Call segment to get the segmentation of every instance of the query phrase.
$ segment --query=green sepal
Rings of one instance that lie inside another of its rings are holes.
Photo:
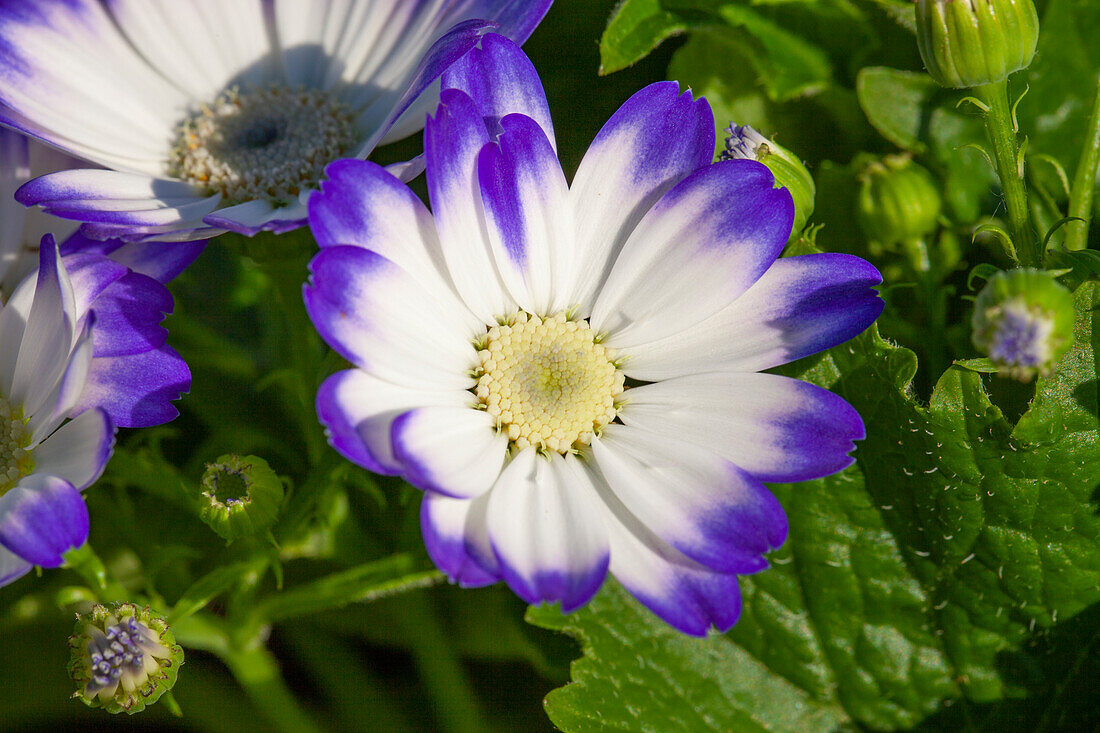
[[[926,68],[936,83],[949,88],[970,88],[1003,81],[1012,73],[1029,65],[1034,57],[1039,33],[1038,17],[1033,0],[917,0],[916,14],[918,46]]]
[[[888,248],[906,241],[923,239],[935,230],[942,207],[939,187],[926,169],[911,160],[910,156],[904,154],[887,156],[880,161],[871,162],[861,171],[857,211],[860,224],[869,239]]]

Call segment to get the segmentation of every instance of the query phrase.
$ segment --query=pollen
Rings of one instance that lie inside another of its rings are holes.
[[[169,174],[193,184],[210,194],[220,193],[226,203],[233,204],[265,199],[282,206],[295,199],[301,191],[317,186],[326,164],[349,154],[355,142],[352,109],[322,90],[290,88],[274,85],[245,94],[233,88],[179,126],[169,165]]]
[[[618,396],[624,391],[624,376],[614,362],[614,352],[600,344],[587,322],[570,320],[564,312],[543,318],[520,312],[506,324],[491,328],[479,345],[480,375],[474,391],[481,406],[495,419],[499,430],[506,432],[516,450],[531,447],[563,454],[581,448],[618,415]]]
[[[33,460],[27,448],[30,441],[30,434],[23,419],[22,410],[13,408],[7,400],[0,396],[0,497],[15,486],[18,480],[33,472]]]

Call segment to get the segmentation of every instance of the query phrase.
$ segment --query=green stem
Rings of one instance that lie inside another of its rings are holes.
[[[104,564],[92,549],[91,544],[87,542],[81,547],[67,552],[63,556],[68,568],[80,575],[93,591],[100,602],[126,601],[130,599],[130,594],[109,572]]]
[[[974,91],[988,107],[985,117],[986,130],[993,148],[994,158],[1006,205],[1011,233],[1021,266],[1038,268],[1041,264],[1041,255],[1037,238],[1029,223],[1029,209],[1015,127],[1007,94],[1007,80],[977,87]]]
[[[283,681],[276,660],[261,643],[259,634],[244,646],[233,643],[222,621],[206,614],[195,614],[172,626],[177,640],[184,647],[207,651],[216,655],[224,662],[257,709],[267,716],[274,729],[286,733],[316,733],[320,730],[298,703]]]
[[[1097,170],[1100,165],[1100,79],[1098,79],[1098,86],[1091,115],[1084,148],[1075,175],[1070,196],[1069,217],[1079,217],[1082,221],[1071,221],[1066,224],[1067,235],[1064,246],[1068,250],[1080,250],[1086,248],[1092,211],[1093,196],[1096,185]]]

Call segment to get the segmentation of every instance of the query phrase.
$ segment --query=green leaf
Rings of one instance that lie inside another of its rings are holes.
[[[853,468],[824,479],[773,488],[790,518],[790,538],[765,573],[741,579],[745,606],[741,621],[729,634],[701,640],[683,639],[613,585],[585,608],[566,619],[550,608],[531,609],[531,622],[565,631],[581,640],[586,655],[574,665],[573,684],[551,693],[545,704],[552,720],[565,730],[666,730],[684,720],[683,730],[827,730],[849,721],[881,730],[915,726],[953,703],[974,726],[976,716],[1001,714],[1008,698],[1035,695],[1034,704],[1018,715],[1045,715],[1046,695],[1075,670],[1054,666],[1038,678],[1004,662],[1038,634],[1051,633],[1100,599],[1100,520],[1092,493],[1100,483],[1100,426],[1093,310],[1100,302],[1097,288],[1089,284],[1078,295],[1078,340],[1052,379],[1039,380],[1031,409],[1013,426],[990,400],[979,373],[954,366],[942,376],[927,407],[916,402],[908,389],[917,365],[912,353],[882,340],[875,329],[825,354],[791,366],[785,372],[831,388],[857,407],[869,427]],[[1094,643],[1096,628],[1084,627],[1081,645]]]
[[[600,42],[601,65],[599,71],[602,76],[630,66],[646,56],[664,40],[697,26],[689,21],[682,12],[676,12],[664,9],[662,0],[622,0],[613,11]],[[697,23],[701,24],[708,18],[704,15],[696,18]]]
[[[920,139],[925,115],[924,111],[938,87],[927,74],[902,71],[885,67],[865,67],[857,74],[856,89],[860,104],[869,121],[881,135],[899,147],[917,153],[923,152],[927,147]]]

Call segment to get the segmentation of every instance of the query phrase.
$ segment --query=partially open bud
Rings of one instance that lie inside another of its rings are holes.
[[[929,172],[906,155],[893,155],[871,163],[860,173],[861,188],[858,199],[858,217],[862,228],[869,239],[887,246],[924,238],[936,229],[942,205],[939,189]]]
[[[813,211],[816,190],[813,178],[800,159],[791,152],[765,137],[748,125],[738,125],[731,123],[726,129],[728,136],[725,141],[726,149],[720,153],[720,160],[749,159],[757,161],[768,167],[774,176],[777,184],[783,186],[791,193],[795,207],[794,222],[790,239],[797,239]]]
[[[283,482],[263,459],[256,456],[223,455],[207,467],[201,483],[204,488],[201,515],[202,520],[228,542],[266,530],[272,525],[277,517],[284,495]]]
[[[151,705],[174,686],[179,668],[183,663],[183,652],[164,619],[150,610],[131,603],[116,603],[105,606],[97,603],[88,613],[78,615],[74,634],[68,639],[71,653],[68,671],[79,687],[73,696],[91,707],[100,707],[113,714],[124,711],[132,715]]]
[[[972,320],[974,345],[985,353],[1002,374],[1026,381],[1038,374],[1045,376],[1051,373],[1056,362],[1073,345],[1074,303],[1072,294],[1045,271],[1030,269],[1017,269],[998,273],[990,279],[977,298]]]
[[[1039,22],[1033,0],[916,0],[917,39],[920,52],[928,72],[939,85],[950,88],[970,88],[1004,80],[1012,73],[1029,65],[1034,56],[1038,38]]]

